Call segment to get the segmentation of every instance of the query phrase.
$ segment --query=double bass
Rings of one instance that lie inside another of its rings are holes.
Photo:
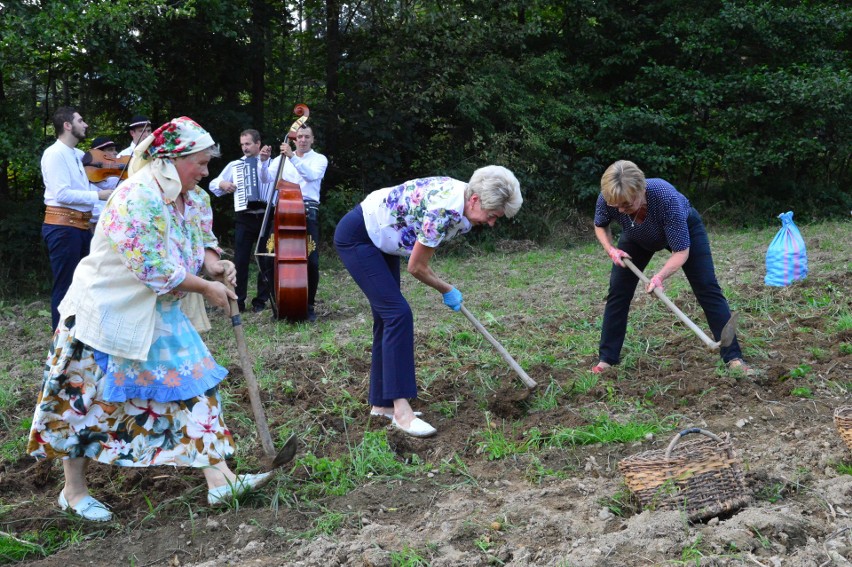
[[[268,204],[257,245],[256,258],[259,266],[261,257],[271,257],[274,264],[272,301],[276,319],[286,319],[292,321],[305,321],[308,316],[308,238],[305,208],[300,185],[282,179],[285,159],[282,155],[276,178],[275,191],[272,198]],[[291,126],[287,135],[288,140],[295,140],[298,131],[306,122],[309,116],[309,108],[303,104],[297,104],[293,112],[299,117]]]

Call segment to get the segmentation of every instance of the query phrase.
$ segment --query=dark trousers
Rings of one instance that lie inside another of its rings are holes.
[[[320,236],[318,214],[319,216],[319,202],[307,199],[305,200],[306,222],[306,227],[309,238],[308,247],[307,265],[308,271],[308,304],[311,306],[315,305],[315,301],[319,280],[319,256],[318,249]]]
[[[81,259],[89,254],[92,235],[90,231],[67,226],[62,226],[43,224],[42,229],[42,237],[47,246],[53,279],[51,302],[52,327],[55,331],[59,321],[58,307],[71,284],[74,272]]]
[[[699,303],[703,309],[714,338],[718,341],[722,330],[730,318],[730,309],[717,281],[706,230],[697,211],[693,208],[687,220],[690,238],[689,257],[682,268]],[[625,336],[630,305],[639,279],[631,270],[612,265],[609,289],[603,320],[602,333],[599,348],[600,361],[613,365],[618,364]],[[630,240],[622,233],[617,246],[632,256],[634,264],[643,272],[654,254]],[[721,349],[720,354],[725,362],[743,357],[736,337],[729,347]]]
[[[415,379],[413,314],[400,289],[400,257],[385,254],[372,243],[365,228],[360,204],[341,219],[335,232],[334,245],[344,265],[369,300],[374,321],[369,397],[369,404],[381,407],[392,407],[394,399],[405,398],[416,398],[417,391]]]
[[[235,216],[235,250],[234,261],[237,273],[237,283],[235,291],[240,309],[244,311],[247,294],[250,264],[254,259],[255,251],[263,220],[262,209],[259,215],[248,211],[238,212]],[[252,305],[261,306],[266,304],[269,299],[273,283],[273,261],[271,257],[259,257],[260,269],[257,280],[257,295],[252,301]]]

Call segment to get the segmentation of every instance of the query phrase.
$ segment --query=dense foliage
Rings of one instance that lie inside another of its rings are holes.
[[[222,143],[225,160],[239,156],[238,133],[245,127],[257,127],[272,144],[280,140],[292,121],[292,106],[300,101],[310,105],[319,149],[331,162],[324,186],[326,236],[342,213],[367,191],[418,176],[445,174],[465,179],[478,166],[493,162],[509,166],[521,180],[527,203],[516,221],[502,227],[507,234],[545,240],[572,210],[588,216],[602,170],[617,158],[633,159],[651,176],[666,177],[703,209],[734,222],[764,224],[790,208],[801,218],[849,214],[852,137],[852,75],[848,64],[852,5],[838,0],[571,0],[563,2],[526,1],[340,0],[0,0],[0,198],[13,204],[0,213],[0,271],[7,282],[46,268],[39,236],[40,154],[53,138],[50,116],[62,104],[76,105],[90,126],[89,136],[114,135],[121,146],[129,141],[121,128],[131,114],[146,113],[159,124],[176,115],[192,115]],[[219,233],[228,234],[230,213],[226,200],[217,200]]]

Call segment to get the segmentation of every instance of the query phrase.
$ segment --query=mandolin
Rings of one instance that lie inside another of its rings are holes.
[[[127,169],[131,156],[125,156],[114,158],[108,156],[103,150],[96,149],[92,149],[87,152],[91,157],[91,161],[85,164],[85,168],[86,174],[90,182],[95,183],[101,182],[110,177],[118,177],[122,180],[127,178]]]

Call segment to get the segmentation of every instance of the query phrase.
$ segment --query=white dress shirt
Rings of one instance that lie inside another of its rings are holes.
[[[44,199],[44,204],[48,206],[65,207],[84,212],[91,212],[95,204],[99,202],[97,187],[91,184],[86,175],[81,159],[85,153],[76,148],[72,148],[58,140],[44,151],[41,161],[41,170],[45,186]]]
[[[321,183],[329,162],[325,156],[310,149],[300,158],[295,154],[284,162],[284,170],[282,176],[284,180],[299,184],[304,199],[309,199],[319,202],[320,198]],[[274,177],[277,173],[280,162],[283,156],[279,156],[273,160],[267,160],[261,168],[261,180],[268,179],[274,181]]]

